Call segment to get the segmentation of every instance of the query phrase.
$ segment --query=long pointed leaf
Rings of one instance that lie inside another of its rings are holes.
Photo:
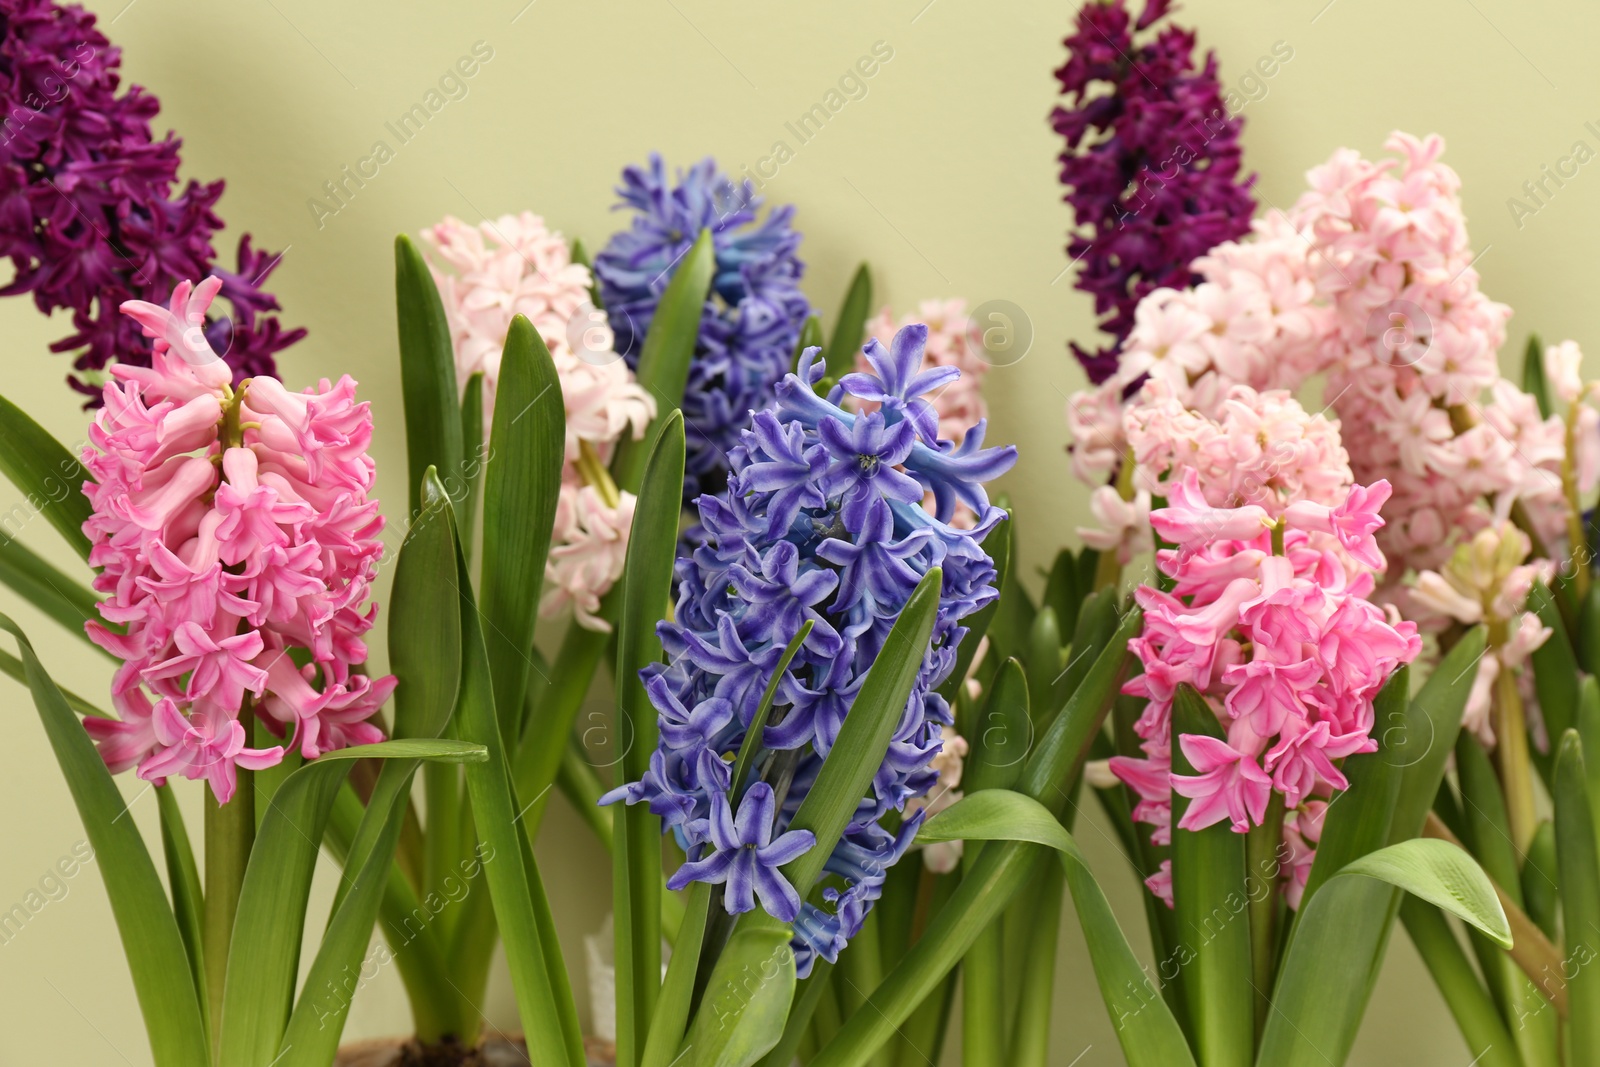
[[[14,537],[0,535],[0,581],[67,630],[87,642],[88,638],[83,624],[87,621],[100,619],[96,594],[82,583],[71,578],[30,550]],[[106,653],[90,642],[97,652]]]
[[[917,942],[886,977],[861,1011],[851,1018],[808,1067],[860,1067],[935,990],[987,924],[1000,914],[1038,869],[1044,855],[1031,845],[1007,841],[986,847],[980,859]],[[1131,607],[1069,701],[1044,734],[1024,768],[1019,790],[1056,812],[1065,806],[1067,785],[1088,749],[1090,737],[1100,726],[1127,671],[1127,643],[1142,626],[1142,612]]]
[[[1074,838],[1041,803],[1020,793],[1003,790],[988,790],[971,794],[928,821],[918,835],[918,841],[929,842],[950,840],[1032,842],[1058,851],[1104,1000],[1129,1067],[1174,1067],[1195,1062],[1180,1027],[1150,981],[1116,921]],[[1233,992],[1248,1007],[1249,999]]]
[[[467,784],[495,917],[499,928],[530,1056],[541,1067],[583,1067],[582,1047],[567,1040],[559,998],[572,999],[571,988],[556,986],[547,964],[529,873],[523,861],[515,805],[477,608],[458,545],[457,565],[462,637],[462,685],[458,700],[457,729],[465,738],[487,748],[489,761],[467,767]]]
[[[415,515],[422,507],[421,486],[429,465],[443,472],[446,479],[462,477],[462,430],[454,356],[449,327],[437,287],[423,257],[408,237],[401,235],[395,238],[395,278],[401,381],[404,404],[408,462],[409,514]]]
[[[1252,999],[1240,992],[1250,987],[1252,971],[1250,927],[1245,912],[1250,895],[1246,883],[1245,838],[1224,821],[1197,831],[1178,827],[1191,802],[1177,793],[1173,794],[1172,883],[1179,936],[1194,954],[1185,986],[1189,1017],[1194,1029],[1198,1062],[1205,1067],[1249,1067],[1255,1038]],[[1191,687],[1180,685],[1172,707],[1172,768],[1175,775],[1195,775],[1178,741],[1182,735],[1214,736],[1221,733],[1217,717]]]
[[[1581,742],[1575,731],[1570,730],[1561,738],[1554,776],[1555,819],[1561,898],[1564,916],[1566,954],[1561,977],[1567,984],[1569,1032],[1569,1067],[1600,1067],[1600,968],[1596,959],[1600,944],[1600,865]]]
[[[26,498],[12,509],[27,512],[19,521],[26,522],[41,514],[84,559],[89,555],[90,541],[81,528],[92,512],[89,501],[82,491],[82,484],[93,480],[79,460],[33,419],[4,397],[0,395],[0,470]]]
[[[656,627],[668,609],[685,459],[685,437],[681,412],[673,411],[662,426],[645,470],[628,543],[623,580],[623,608],[617,631],[616,681],[617,707],[616,736],[627,740],[620,767],[622,780],[635,781],[644,777],[657,740],[657,720],[638,672],[662,657]],[[637,1065],[651,1023],[660,984],[660,900],[663,890],[661,865],[660,818],[643,806],[630,805],[616,813],[613,864],[618,1067]]]
[[[1367,995],[1368,959],[1355,960],[1357,969],[1331,969],[1328,964],[1334,949],[1363,914],[1389,915],[1391,886],[1446,910],[1507,948],[1511,942],[1510,929],[1488,878],[1467,853],[1448,843],[1431,839],[1416,839],[1385,847],[1347,865],[1327,883],[1302,916],[1279,975],[1272,1007],[1256,1062],[1263,1067],[1336,1067],[1348,1057]]]
[[[101,869],[157,1067],[206,1067],[208,1059],[205,1025],[182,936],[152,860],[121,795],[87,734],[39,661],[25,634],[10,618],[0,614],[0,627],[15,636],[33,699]]]
[[[871,310],[873,288],[871,273],[866,263],[861,263],[853,276],[831,334],[825,356],[827,375],[835,379],[853,371],[857,353],[861,350],[865,340],[865,325]]]
[[[658,413],[643,438],[635,440],[625,435],[618,443],[611,467],[617,485],[624,491],[639,492],[651,443],[658,437],[667,419],[681,404],[716,264],[710,230],[703,230],[675,269],[651,320],[637,364],[636,381],[654,397]]]
[[[220,1042],[222,1062],[241,1067],[274,1063],[290,1013],[306,911],[318,850],[334,798],[355,760],[369,758],[412,760],[424,758],[467,760],[482,757],[482,746],[454,741],[390,741],[329,752],[291,774],[276,791],[264,815],[243,882],[229,950],[229,967],[222,1008]]]
[[[485,476],[481,615],[502,736],[514,739],[521,734],[521,713],[530,665],[538,603],[557,505],[565,446],[565,412],[561,384],[549,351],[527,318],[514,316],[503,351],[490,439],[491,456]]]
[[[209,1018],[201,929],[203,894],[199,872],[177,800],[170,783],[156,787],[163,846],[174,912],[189,958],[203,1015]]]

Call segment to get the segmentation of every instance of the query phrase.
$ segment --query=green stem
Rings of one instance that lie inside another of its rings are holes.
[[[1055,970],[1065,883],[1065,869],[1059,864],[1050,864],[1041,875],[1034,914],[1034,938],[1027,947],[1024,975],[1017,995],[1020,1002],[1008,1063],[1012,1067],[1045,1067],[1048,1056]]]
[[[1524,711],[1514,672],[1503,667],[1496,679],[1494,707],[1497,719],[1495,726],[1500,777],[1505,794],[1512,838],[1519,855],[1525,854],[1531,843],[1538,823]]]
[[[460,767],[454,764],[430,761],[424,764],[425,802],[427,819],[424,843],[424,878],[419,889],[424,897],[430,892],[441,891],[446,879],[455,873],[457,864],[462,857],[462,848],[460,808],[462,803]],[[441,929],[441,936],[447,939],[457,917],[452,913]]]
[[[588,440],[579,440],[579,454],[576,465],[586,484],[595,488],[607,507],[614,509],[620,504],[620,493],[618,487],[603,463],[594,447]]]
[[[1255,1031],[1259,1041],[1269,1013],[1271,993],[1275,983],[1279,941],[1277,927],[1279,901],[1277,877],[1281,864],[1282,825],[1285,813],[1283,795],[1273,791],[1263,824],[1250,830],[1246,840],[1247,863],[1246,891],[1249,902],[1252,954],[1252,966],[1256,1008]],[[1274,537],[1281,540],[1281,527],[1275,530]]]
[[[1576,603],[1581,604],[1587,600],[1590,584],[1590,571],[1584,550],[1587,543],[1583,526],[1582,511],[1577,484],[1575,463],[1577,419],[1580,408],[1578,402],[1570,405],[1565,421],[1565,445],[1560,470],[1561,481],[1567,504],[1567,522],[1570,558],[1574,561],[1573,574],[1573,587]]]
[[[237,771],[237,790],[227,805],[219,805],[209,787],[205,792],[204,838],[205,892],[203,902],[203,937],[206,980],[213,1054],[217,1054],[230,943],[241,889],[256,830],[253,773],[240,767]],[[248,704],[242,713],[249,713]]]
[[[1285,529],[1284,521],[1280,518],[1272,527],[1271,536],[1271,547],[1273,556],[1285,556],[1285,547],[1284,543]]]

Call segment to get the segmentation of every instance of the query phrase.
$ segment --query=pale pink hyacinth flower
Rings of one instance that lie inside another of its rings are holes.
[[[527,316],[551,353],[562,388],[566,422],[566,459],[551,550],[547,561],[541,613],[550,617],[570,607],[579,626],[607,632],[609,624],[598,615],[600,600],[620,577],[635,503],[634,497],[610,484],[589,485],[579,462],[586,448],[593,454],[591,469],[604,466],[624,434],[640,440],[656,411],[656,401],[635,379],[622,357],[613,350],[614,338],[605,312],[595,308],[590,299],[591,274],[587,267],[572,260],[569,244],[537,215],[525,212],[470,226],[450,216],[423,233],[435,256],[450,271],[430,262],[451,327],[460,387],[476,372],[485,375],[486,434],[492,424],[493,398],[505,339],[515,314]]]
[[[1274,793],[1292,815],[1348,786],[1339,765],[1348,755],[1375,750],[1373,699],[1396,669],[1415,658],[1421,645],[1415,624],[1399,621],[1366,600],[1384,563],[1374,537],[1388,485],[1349,486],[1336,505],[1289,501],[1272,520],[1260,504],[1214,507],[1200,490],[1198,470],[1191,467],[1169,488],[1168,507],[1151,512],[1151,523],[1179,548],[1158,551],[1157,566],[1174,582],[1170,592],[1143,585],[1134,594],[1145,613],[1143,633],[1129,644],[1144,668],[1123,690],[1146,701],[1133,730],[1141,738],[1142,757],[1112,757],[1108,767],[1137,797],[1133,819],[1153,827],[1152,842],[1165,845],[1173,833],[1198,830],[1222,821],[1241,834],[1262,823]],[[1172,733],[1172,702],[1181,683],[1195,688],[1217,720],[1224,737]],[[1170,904],[1170,872],[1160,871],[1146,884]],[[1170,765],[1174,740],[1194,774],[1177,774]],[[1172,824],[1173,793],[1190,800],[1182,819]],[[1291,902],[1299,899],[1292,877],[1283,886]],[[1293,848],[1309,848],[1302,834],[1287,839]]]
[[[906,802],[904,814],[908,818],[917,811],[925,811],[929,818],[954,805],[963,795],[959,789],[965,760],[969,753],[969,743],[950,726],[941,726],[941,748],[929,765],[938,775],[938,781],[926,796],[912,798]],[[934,842],[920,846],[926,868],[937,874],[949,873],[959,865],[963,852],[963,841]]]
[[[1526,534],[1507,521],[1478,531],[1466,543],[1459,545],[1440,571],[1423,571],[1408,594],[1424,624],[1439,630],[1452,621],[1467,625],[1487,622],[1491,638],[1487,653],[1478,661],[1476,677],[1463,715],[1463,726],[1491,748],[1496,744],[1491,715],[1494,683],[1503,671],[1517,672],[1519,683],[1525,676],[1521,669],[1528,656],[1553,634],[1525,604],[1535,582],[1552,580],[1555,568],[1549,560],[1528,560],[1532,543]],[[1524,698],[1531,719],[1541,714],[1531,685]]]
[[[1385,144],[1391,155],[1373,162],[1346,148],[1307,174],[1308,189],[1288,212],[1271,212],[1255,222],[1250,237],[1217,246],[1193,265],[1200,282],[1191,289],[1155,291],[1142,302],[1116,374],[1103,385],[1070,398],[1074,471],[1089,484],[1103,484],[1118,464],[1127,429],[1150,419],[1139,411],[1155,403],[1219,423],[1231,387],[1295,390],[1324,373],[1323,395],[1339,420],[1353,480],[1369,485],[1384,479],[1393,487],[1379,544],[1394,578],[1442,566],[1463,530],[1468,537],[1522,504],[1545,543],[1560,551],[1566,537],[1567,506],[1558,472],[1565,453],[1562,419],[1542,417],[1534,400],[1500,375],[1496,359],[1510,311],[1480,292],[1455,172],[1442,162],[1443,141],[1396,133]],[[1579,488],[1589,493],[1600,478],[1600,414],[1584,405],[1576,439]],[[1554,392],[1562,398],[1576,389],[1576,347],[1558,346],[1545,357]],[[1384,588],[1383,599],[1405,604],[1397,588]]]
[[[373,679],[358,671],[368,652],[362,638],[375,619],[367,597],[382,551],[382,519],[372,498],[371,413],[348,376],[296,394],[271,377],[257,376],[231,388],[231,371],[203,336],[204,315],[222,282],[216,277],[175,287],[169,308],[132,300],[121,306],[154,342],[150,368],[114,365],[81,459],[95,480],[84,483],[94,514],[84,523],[103,619],[85,624],[90,638],[124,662],[114,678],[112,698],[120,719],[87,719],[84,724],[113,772],[137,766],[139,776],[158,783],[173,775],[206,780],[220,804],[235,793],[238,766],[254,771],[280,763],[285,747],[249,748],[249,724],[257,718],[308,759],[341,747],[382,740],[373,718],[396,684],[393,677]],[[297,670],[290,651],[299,650],[307,664]]]

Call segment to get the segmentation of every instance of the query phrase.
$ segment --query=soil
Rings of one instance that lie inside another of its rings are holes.
[[[412,1039],[389,1039],[369,1041],[348,1045],[341,1049],[334,1067],[526,1067],[529,1063],[524,1042],[520,1038],[490,1037],[481,1048],[469,1050],[453,1042],[424,1048]],[[586,1057],[591,1067],[614,1067],[614,1049],[610,1044],[593,1038],[585,1038]]]

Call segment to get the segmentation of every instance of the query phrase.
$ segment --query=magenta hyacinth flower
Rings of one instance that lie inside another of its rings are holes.
[[[71,385],[97,403],[101,393],[94,376],[112,361],[149,367],[153,348],[134,322],[117,312],[125,299],[163,300],[181,279],[216,275],[232,313],[209,315],[201,325],[209,344],[231,369],[234,385],[252,375],[274,373],[274,354],[305,336],[305,329],[285,330],[274,315],[278,301],[260,288],[281,257],[253,247],[248,233],[240,239],[233,271],[220,266],[211,240],[223,224],[214,209],[224,190],[224,182],[178,184],[180,140],[170,133],[156,140],[151,129],[160,102],[139,85],[121,89],[120,56],[83,7],[42,0],[0,0],[0,256],[12,260],[16,274],[0,295],[31,293],[40,312],[70,311],[74,330],[51,349],[76,354]]]
[[[152,342],[150,367],[117,361],[81,458],[95,480],[84,483],[94,513],[85,523],[103,620],[86,624],[90,638],[123,661],[111,693],[121,719],[87,719],[85,725],[113,773],[137,765],[139,777],[158,782],[175,775],[206,780],[221,804],[232,798],[238,766],[255,771],[280,762],[285,747],[247,748],[252,715],[308,759],[337,748],[383,739],[372,718],[394,687],[394,677],[372,679],[355,669],[367,658],[363,636],[376,615],[366,602],[381,552],[382,519],[372,498],[371,413],[348,376],[297,394],[260,375],[233,386],[234,371],[212,348],[205,328],[208,306],[225,283],[214,276],[196,286],[180,282],[168,308],[131,300],[121,308]]]
[[[1051,112],[1052,127],[1066,140],[1059,174],[1077,223],[1066,254],[1081,267],[1076,287],[1091,295],[1111,343],[1093,351],[1070,345],[1094,385],[1113,375],[1121,347],[1134,325],[1134,310],[1145,294],[1162,287],[1184,288],[1195,281],[1189,265],[1216,245],[1247,234],[1255,207],[1250,191],[1254,177],[1241,178],[1240,119],[1227,107],[1212,52],[1197,69],[1194,32],[1167,23],[1148,34],[1169,12],[1171,0],[1148,0],[1135,20],[1122,0],[1084,4],[1073,33],[1065,39],[1069,60],[1055,72],[1068,103]]]

